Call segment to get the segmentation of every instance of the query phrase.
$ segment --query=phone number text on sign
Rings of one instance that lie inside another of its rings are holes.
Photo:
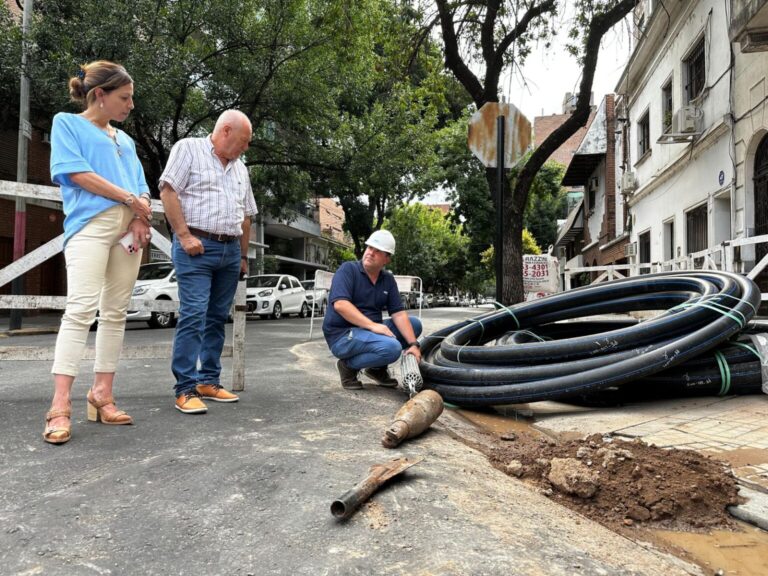
[[[523,280],[525,292],[546,292],[553,293],[558,291],[558,260],[552,256],[544,255],[523,255]]]

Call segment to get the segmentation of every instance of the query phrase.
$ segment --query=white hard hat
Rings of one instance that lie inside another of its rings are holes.
[[[367,245],[389,254],[393,255],[395,251],[395,240],[392,234],[386,230],[378,230],[373,232],[365,243]]]

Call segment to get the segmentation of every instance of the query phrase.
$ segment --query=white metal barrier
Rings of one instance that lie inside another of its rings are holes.
[[[419,318],[421,318],[423,299],[422,278],[414,276],[394,275],[399,292],[413,292],[414,282],[418,284],[419,304]],[[326,290],[330,292],[332,280],[335,273],[319,270],[315,272],[314,284],[315,290],[322,289]],[[315,319],[315,306],[313,301],[310,323],[309,340],[312,340],[314,317]]]
[[[569,290],[572,286],[572,278],[575,274],[600,272],[597,278],[589,283],[594,284],[604,281],[647,273],[688,270],[719,270],[743,274],[753,280],[768,267],[768,253],[752,266],[749,259],[740,257],[741,250],[752,249],[755,245],[768,243],[768,235],[728,240],[716,246],[681,257],[660,262],[586,267],[568,267],[567,262],[562,270],[564,277],[564,289]],[[768,301],[768,293],[761,293],[762,301]]]
[[[244,353],[246,294],[245,281],[240,281],[238,286],[233,307],[233,336],[231,345],[225,346],[222,357],[233,357],[232,389],[236,391],[244,390],[245,375],[244,368]],[[0,288],[56,255],[64,249],[63,233],[0,270]],[[67,297],[59,296],[1,295],[0,300],[0,309],[42,309],[65,310]],[[0,181],[0,196],[25,198],[62,203],[59,188],[4,181]],[[0,360],[53,360],[54,347],[14,347],[0,347]],[[170,358],[170,345],[153,345],[149,346],[125,346],[121,352],[121,358]],[[132,299],[128,309],[161,312],[178,312],[178,302],[164,300]],[[153,227],[151,243],[171,259],[171,242]],[[153,213],[163,213],[162,203],[152,200]],[[93,349],[85,351],[85,358],[93,358]]]

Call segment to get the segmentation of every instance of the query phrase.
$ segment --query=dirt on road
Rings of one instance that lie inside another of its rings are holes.
[[[493,434],[490,441],[483,442],[483,450],[495,468],[533,484],[550,498],[608,527],[620,530],[632,526],[690,531],[699,531],[731,527],[733,523],[725,507],[740,502],[735,479],[723,463],[690,450],[664,449],[637,440],[629,442],[615,438],[595,435],[579,440],[558,441],[531,433],[518,432],[499,436]]]

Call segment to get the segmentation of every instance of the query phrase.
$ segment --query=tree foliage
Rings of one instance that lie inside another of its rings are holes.
[[[13,129],[18,128],[18,108],[20,84],[21,42],[21,34],[20,23],[16,22],[7,5],[3,3],[0,7],[0,102],[4,102],[0,110],[0,129],[4,128]]]
[[[148,167],[148,180],[157,181],[170,149],[178,139],[207,133],[222,110],[237,108],[248,114],[254,124],[254,139],[246,161],[259,168],[255,177],[264,205],[276,211],[303,198],[312,180],[303,172],[316,164],[329,123],[337,117],[336,96],[347,89],[356,90],[372,61],[369,55],[380,0],[222,0],[215,2],[199,0],[115,0],[106,3],[94,0],[38,0],[35,4],[34,40],[36,48],[31,59],[34,117],[46,121],[57,111],[69,108],[66,82],[80,63],[107,58],[124,64],[135,81],[135,109],[124,128],[137,142]]]
[[[425,291],[435,291],[448,292],[452,287],[461,286],[464,274],[468,242],[460,226],[453,223],[438,209],[428,207],[419,203],[400,205],[384,223],[384,227],[394,235],[397,243],[397,248],[389,268],[396,274],[419,276],[422,280]]]
[[[407,3],[386,2],[378,25],[374,33],[373,63],[366,84],[361,84],[358,92],[341,94],[338,103],[339,115],[328,134],[325,165],[335,167],[329,170],[317,170],[319,189],[338,197],[346,218],[345,227],[352,237],[357,255],[362,256],[365,240],[373,230],[379,229],[394,207],[427,193],[432,188],[428,170],[435,162],[435,130],[464,105],[455,80],[443,74],[440,53],[434,43],[428,40],[413,46],[419,30],[416,15]]]
[[[567,199],[566,190],[562,187],[561,182],[565,172],[565,166],[555,161],[547,161],[537,173],[530,188],[528,199],[523,218],[524,231],[528,231],[538,246],[544,249],[556,242],[558,229],[557,220],[567,218]],[[514,182],[517,170],[512,170],[509,179]],[[525,250],[525,236],[522,243]],[[524,254],[532,253],[523,251]]]

